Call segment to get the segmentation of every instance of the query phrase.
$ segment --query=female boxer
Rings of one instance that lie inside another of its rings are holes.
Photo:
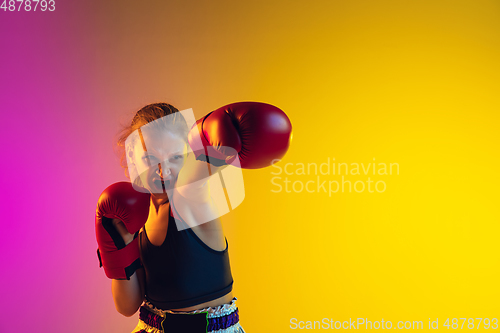
[[[236,165],[242,168],[258,168],[271,165],[273,160],[281,158],[287,151],[291,134],[291,125],[285,114],[277,108],[263,103],[244,102],[231,104],[214,111],[201,119],[191,128],[177,109],[166,103],[150,104],[138,111],[129,126],[122,132],[117,145],[122,151],[122,166],[127,159],[127,167],[132,183],[121,182],[108,186],[99,199],[96,217],[96,234],[99,246],[98,254],[107,276],[112,279],[112,293],[117,311],[126,316],[132,316],[140,309],[138,326],[132,332],[244,332],[239,322],[239,313],[232,290],[233,281],[230,268],[227,240],[224,236],[220,219],[209,190],[207,173],[214,174],[229,165]]]

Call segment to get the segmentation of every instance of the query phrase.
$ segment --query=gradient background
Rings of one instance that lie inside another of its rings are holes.
[[[1,261],[0,332],[66,332],[129,332],[136,326],[138,315],[127,319],[115,310],[111,293],[111,282],[97,264],[94,216],[97,199],[104,187],[125,179],[112,145],[117,131],[145,104],[166,100],[181,109],[192,108],[198,117],[225,104],[248,100],[272,103],[288,113],[294,130],[292,146],[280,166],[290,163],[325,163],[328,158],[347,163],[399,163],[400,175],[371,177],[386,182],[386,192],[378,193],[276,193],[271,181],[276,168],[244,171],[247,198],[232,214],[223,217],[243,327],[249,332],[290,332],[290,319],[306,320],[365,318],[374,321],[422,320],[426,330],[428,319],[500,317],[498,188],[499,180],[500,2],[493,0],[459,1],[426,0],[412,1],[78,1],[56,0],[56,12],[0,12],[0,82],[2,173],[0,257]],[[315,180],[315,175],[285,175],[291,182]],[[340,180],[339,175],[325,175],[322,180]],[[367,179],[363,176],[348,176],[351,181]]]

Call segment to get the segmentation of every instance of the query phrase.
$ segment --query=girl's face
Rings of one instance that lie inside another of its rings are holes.
[[[130,152],[131,158],[134,162],[140,178],[145,188],[151,192],[151,194],[159,198],[167,195],[168,191],[173,189],[180,171],[184,164],[187,153],[187,145],[181,136],[175,133],[167,131],[153,134],[143,133],[142,135],[143,141],[138,139],[132,152]]]

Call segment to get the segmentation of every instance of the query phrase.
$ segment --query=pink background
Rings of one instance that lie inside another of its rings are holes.
[[[112,141],[125,110],[131,112],[151,96],[138,91],[135,97],[140,100],[130,103],[130,93],[122,88],[135,89],[138,73],[130,72],[113,62],[114,39],[120,37],[100,34],[105,27],[107,15],[104,9],[100,17],[96,14],[102,2],[56,1],[56,12],[0,12],[1,41],[0,68],[2,167],[1,222],[3,239],[0,243],[2,268],[0,307],[0,332],[65,332],[129,332],[137,324],[137,316],[126,319],[115,310],[111,294],[111,283],[98,266],[94,228],[94,215],[97,199],[101,191],[110,184],[125,178],[112,149]]]

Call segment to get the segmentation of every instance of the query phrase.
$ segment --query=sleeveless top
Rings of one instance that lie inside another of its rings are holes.
[[[170,202],[168,229],[164,242],[159,246],[154,245],[149,241],[145,225],[140,235],[139,243],[141,260],[145,270],[145,299],[158,308],[164,310],[188,307],[216,299],[225,295],[231,291],[233,283],[229,259],[227,238],[225,250],[221,251],[214,250],[207,245],[189,228],[179,231],[176,225],[176,221],[172,215],[172,205]]]

